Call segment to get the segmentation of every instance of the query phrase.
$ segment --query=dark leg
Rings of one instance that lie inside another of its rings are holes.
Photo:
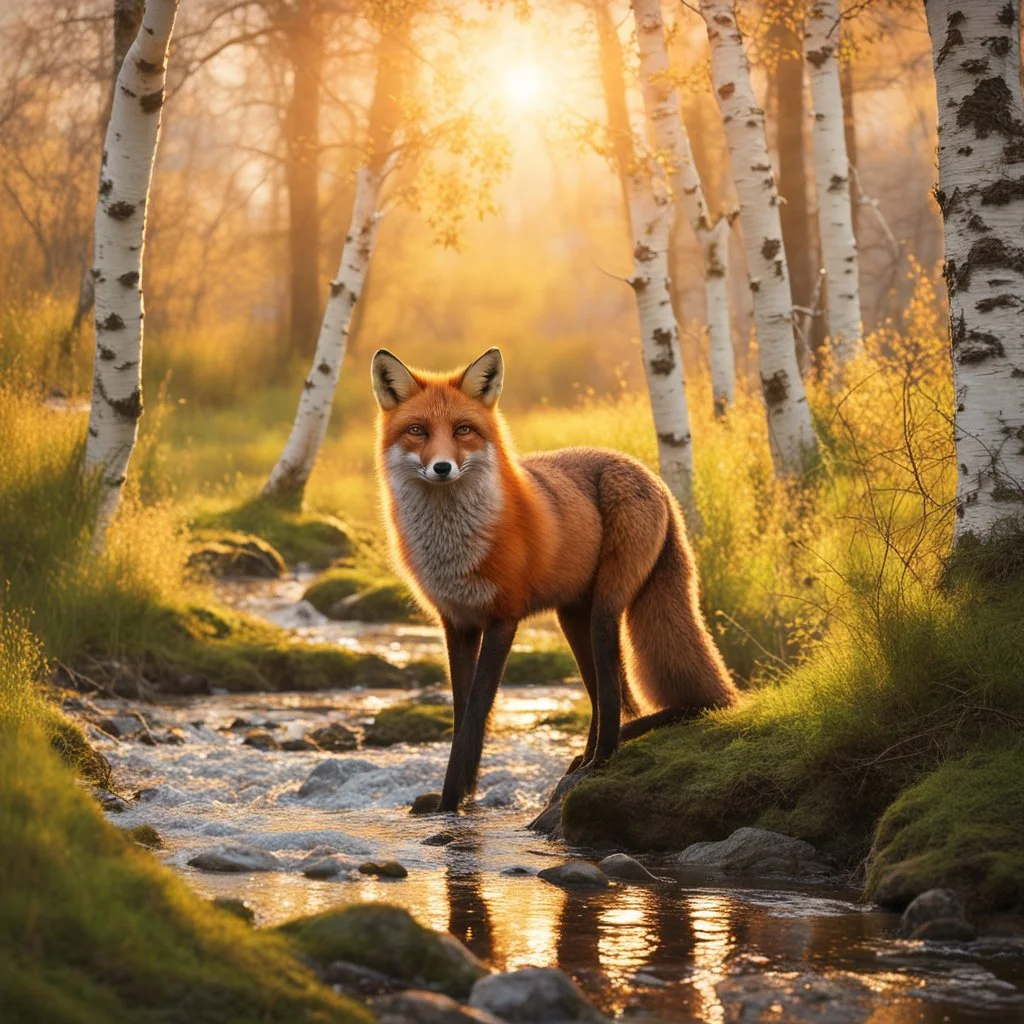
[[[597,680],[597,741],[590,767],[596,767],[603,763],[614,753],[618,746],[621,717],[621,695],[623,676],[619,614],[594,608],[591,621],[591,633]]]
[[[453,696],[454,720],[454,734],[458,733],[464,713],[466,703],[475,673],[481,642],[482,631],[479,627],[458,628],[446,620],[442,620],[446,641],[450,679]]]
[[[591,635],[591,606],[588,602],[576,606],[559,608],[557,614],[559,623],[576,661],[591,704],[591,718],[587,742],[584,753],[573,760],[565,774],[569,774],[592,759],[596,748],[597,736],[596,676]]]
[[[486,724],[518,625],[517,621],[499,621],[491,624],[484,630],[474,681],[467,699],[460,728],[454,738],[440,805],[441,811],[456,811],[462,799],[474,789],[483,747]]]

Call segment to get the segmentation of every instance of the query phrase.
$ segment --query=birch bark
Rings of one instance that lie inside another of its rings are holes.
[[[700,0],[700,10],[705,19],[710,46],[713,84],[725,127],[732,171],[737,189],[753,301],[762,388],[766,407],[770,442],[777,473],[798,472],[816,448],[810,413],[796,358],[792,302],[780,222],[778,192],[767,148],[763,111],[755,102],[743,40],[735,18],[735,0]]]
[[[377,76],[370,111],[366,163],[356,174],[356,189],[350,226],[345,241],[337,276],[331,284],[312,365],[305,382],[289,438],[264,487],[262,495],[284,505],[300,505],[328,427],[334,395],[345,355],[354,310],[365,285],[376,238],[381,190],[393,160],[392,147],[400,122],[408,49],[408,19],[400,17],[382,30],[378,45]]]
[[[713,222],[708,211],[704,190],[692,154],[689,138],[682,120],[677,91],[672,80],[660,0],[633,0],[644,103],[677,210],[685,212],[700,245],[704,267],[709,350],[715,411],[720,415],[735,399],[735,368],[728,300],[727,220],[720,216]]]
[[[938,106],[939,185],[935,194],[943,216],[945,239],[945,276],[949,295],[951,344],[956,405],[955,434],[958,474],[956,539],[989,537],[1000,520],[1021,512],[1024,498],[1024,248],[1021,243],[1021,226],[1024,222],[1024,113],[1020,83],[1019,4],[972,3],[965,0],[928,0],[925,8],[931,37]]]
[[[96,335],[92,397],[84,466],[101,472],[101,488],[94,544],[101,547],[107,527],[117,509],[142,412],[141,369],[143,338],[143,258],[147,205],[160,128],[168,49],[178,4],[176,0],[149,0],[139,31],[122,64],[117,77],[105,141],[94,228],[94,266]]]
[[[850,196],[850,164],[846,148],[844,113],[838,59],[841,11],[838,0],[814,0],[806,22],[804,53],[808,68],[813,107],[813,153],[819,216],[819,234],[827,294],[828,332],[835,357],[840,364],[848,361],[861,351],[861,319],[858,260]]]
[[[634,272],[629,281],[636,298],[644,367],[657,438],[660,475],[685,511],[691,529],[698,525],[692,490],[693,457],[692,442],[678,329],[671,303],[668,251],[671,209],[667,195],[656,193],[652,176],[653,161],[638,159],[635,131],[631,122],[621,43],[606,0],[594,0],[592,5],[599,41],[603,91],[606,109],[610,151],[623,189],[633,251]]]

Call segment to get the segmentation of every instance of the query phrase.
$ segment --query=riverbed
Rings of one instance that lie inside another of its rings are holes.
[[[601,1010],[629,1021],[869,1021],[879,1023],[1024,1020],[1024,942],[1007,937],[965,944],[909,942],[896,938],[898,917],[862,903],[854,888],[795,886],[682,874],[660,866],[657,857],[640,858],[666,881],[644,885],[618,883],[597,892],[567,891],[539,880],[535,872],[575,855],[596,859],[607,851],[573,851],[524,829],[583,741],[542,721],[579,698],[578,684],[503,688],[491,721],[476,804],[463,815],[414,817],[408,811],[415,795],[440,789],[449,745],[440,743],[332,753],[257,749],[242,742],[247,729],[258,728],[283,741],[335,721],[360,731],[382,707],[409,699],[445,700],[444,691],[351,690],[296,694],[220,694],[135,706],[155,727],[180,729],[181,743],[149,746],[132,739],[99,738],[123,792],[142,794],[110,819],[121,828],[150,823],[168,846],[159,854],[204,895],[243,898],[255,912],[257,925],[269,925],[352,901],[384,900],[409,909],[424,925],[452,933],[495,970],[557,965],[573,976]],[[440,653],[440,636],[428,626],[387,627],[329,623],[298,601],[302,588],[289,581],[232,591],[233,602],[308,637],[380,654],[398,663]],[[187,866],[202,849],[228,842],[255,846],[278,856],[279,871],[219,875]],[[329,847],[353,867],[366,860],[397,860],[409,870],[406,879],[389,880],[353,872],[339,881],[309,880],[300,863],[315,849]],[[299,789],[317,765],[331,758],[345,764],[330,784],[300,796]],[[96,700],[97,708],[109,714],[126,711],[127,702]],[[521,641],[545,642],[543,623]]]

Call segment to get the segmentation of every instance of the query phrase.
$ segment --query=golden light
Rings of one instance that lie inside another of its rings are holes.
[[[545,78],[543,70],[537,63],[521,63],[508,68],[503,77],[502,85],[504,96],[509,105],[520,111],[524,111],[536,105],[543,95],[545,86]]]

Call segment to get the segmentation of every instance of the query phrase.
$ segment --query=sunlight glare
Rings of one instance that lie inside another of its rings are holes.
[[[510,105],[522,111],[535,106],[543,94],[545,85],[543,70],[536,63],[526,63],[513,66],[506,71],[503,80],[503,89],[506,99]]]

